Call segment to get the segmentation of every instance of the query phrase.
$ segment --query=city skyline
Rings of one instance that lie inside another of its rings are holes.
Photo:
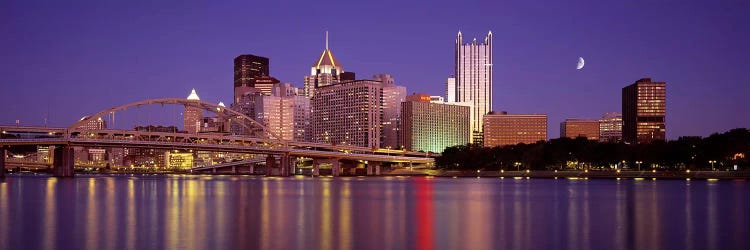
[[[444,83],[453,70],[452,39],[458,30],[473,36],[491,30],[495,33],[493,111],[548,114],[550,124],[557,124],[567,118],[597,118],[607,112],[620,112],[620,89],[637,79],[651,78],[670,83],[667,123],[667,139],[688,135],[705,136],[750,124],[750,118],[735,114],[749,113],[748,105],[743,105],[743,93],[748,93],[748,79],[742,44],[749,40],[746,34],[723,32],[748,19],[738,14],[742,8],[729,9],[720,3],[704,7],[692,2],[673,9],[671,4],[656,4],[637,12],[644,4],[620,3],[616,7],[601,3],[561,5],[541,13],[543,18],[523,17],[538,7],[531,4],[510,4],[506,10],[499,4],[460,6],[457,11],[466,12],[475,11],[476,16],[460,21],[439,21],[439,9],[448,7],[441,2],[426,12],[438,15],[398,27],[397,22],[410,18],[404,13],[427,7],[407,2],[395,11],[393,21],[371,23],[369,18],[344,24],[336,21],[353,14],[324,18],[320,27],[293,28],[291,23],[265,23],[268,27],[230,36],[237,28],[227,19],[192,10],[196,3],[186,3],[160,15],[161,4],[137,4],[121,11],[116,4],[73,4],[56,11],[61,6],[24,3],[2,3],[0,29],[8,36],[0,41],[9,54],[1,60],[0,85],[1,124],[13,124],[17,118],[24,125],[42,125],[67,126],[82,116],[119,104],[157,97],[183,97],[186,92],[195,87],[207,101],[231,103],[232,59],[241,54],[252,54],[270,58],[272,76],[302,88],[301,77],[309,72],[309,58],[317,58],[324,45],[324,31],[330,30],[330,46],[339,60],[347,64],[347,70],[366,76],[383,73],[393,75],[410,93],[445,94]],[[301,14],[270,3],[271,7],[259,16]],[[633,20],[625,24],[603,14],[629,11]],[[241,8],[229,6],[198,6],[204,8],[230,14]],[[576,72],[575,63],[579,55],[587,59],[586,68]],[[504,11],[519,11],[501,19],[492,18]],[[415,26],[424,28],[418,37],[411,34]],[[602,24],[588,24],[587,13]],[[113,15],[111,19],[96,18],[103,12]],[[558,134],[554,126],[549,126],[548,135]],[[553,29],[559,20],[566,21],[558,29]],[[637,17],[655,17],[640,22]],[[345,4],[342,8],[352,8],[353,4]],[[362,8],[378,6],[359,4]]]

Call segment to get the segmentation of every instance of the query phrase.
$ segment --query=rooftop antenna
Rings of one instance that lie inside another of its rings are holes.
[[[326,31],[325,44],[325,49],[328,50],[328,31]]]

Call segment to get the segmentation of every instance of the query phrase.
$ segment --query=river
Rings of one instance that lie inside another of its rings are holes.
[[[150,175],[79,175],[74,178],[9,175],[0,180],[0,249],[750,249],[750,183],[743,181],[516,179],[484,178],[370,177],[315,178],[307,177],[276,178],[248,176]]]

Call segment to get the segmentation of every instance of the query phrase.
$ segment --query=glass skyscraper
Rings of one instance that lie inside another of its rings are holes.
[[[468,102],[473,103],[472,116],[473,118],[470,125],[471,134],[473,143],[482,144],[483,116],[491,111],[492,103],[493,61],[492,50],[492,31],[488,33],[483,42],[478,42],[475,37],[471,42],[464,43],[462,34],[459,30],[456,40],[455,55],[455,86],[449,86],[446,99],[450,102],[454,100],[457,102]],[[448,84],[452,82],[449,79]]]

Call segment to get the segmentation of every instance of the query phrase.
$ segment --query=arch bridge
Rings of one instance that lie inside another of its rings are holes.
[[[312,159],[313,165],[312,176],[320,175],[320,164],[330,164],[332,176],[338,176],[342,171],[342,165],[365,165],[368,175],[379,175],[379,170],[382,163],[416,164],[430,164],[434,162],[433,155],[417,152],[409,152],[400,150],[378,149],[345,145],[336,145],[285,140],[281,138],[265,125],[237,111],[209,102],[179,98],[163,98],[140,101],[111,108],[84,117],[66,128],[0,126],[0,167],[0,176],[4,175],[8,149],[12,147],[50,145],[49,161],[53,175],[63,177],[74,176],[75,160],[73,147],[98,148],[115,148],[152,149],[223,152],[266,156],[264,160],[268,174],[286,176],[294,174],[295,158]],[[234,135],[226,133],[208,133],[160,132],[110,129],[87,129],[85,125],[92,120],[102,119],[111,114],[147,105],[179,105],[196,108],[212,113],[224,121],[242,127],[250,135]],[[201,166],[194,171],[214,171],[229,164],[219,164],[214,167]],[[253,163],[262,161],[250,159]]]

